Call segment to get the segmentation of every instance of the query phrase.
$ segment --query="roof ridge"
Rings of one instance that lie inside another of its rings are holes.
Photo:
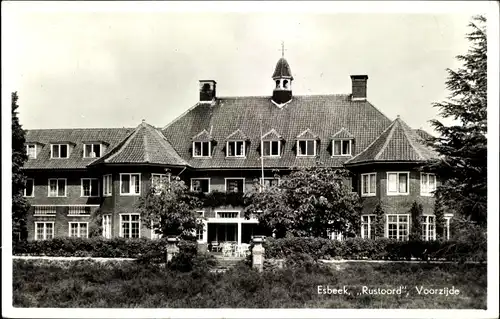
[[[403,133],[407,139],[409,143],[414,150],[422,160],[425,160],[425,158],[422,154],[418,148],[414,143],[416,141],[413,141],[412,136],[409,136],[407,131],[408,129],[412,130],[411,129],[402,119],[398,118],[397,120],[399,120],[400,124],[402,127]]]
[[[158,129],[154,127],[151,126],[153,130],[160,138],[161,142],[163,142],[163,146],[166,147],[171,147],[175,154],[176,155],[181,159],[184,164],[184,165],[188,165],[188,162],[183,158],[180,155],[174,147],[167,139],[163,133]]]
[[[374,157],[374,160],[378,160],[380,156],[385,150],[387,147],[387,146],[391,140],[395,130],[397,118],[392,124],[391,122],[392,127],[382,146],[379,151]]]
[[[144,156],[144,160],[147,164],[148,163],[150,162],[149,153],[149,145],[147,135],[148,134],[144,134],[143,137]],[[149,128],[147,127],[143,127],[147,130]]]

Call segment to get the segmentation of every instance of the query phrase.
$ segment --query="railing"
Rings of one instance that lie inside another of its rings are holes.
[[[238,218],[239,214],[239,212],[217,212],[217,217],[220,218]]]
[[[47,215],[56,215],[56,206],[52,206],[48,205],[40,206],[33,205],[34,207],[34,216]]]
[[[90,215],[92,206],[82,205],[80,206],[69,206],[68,209],[68,216],[75,216]]]
[[[67,216],[90,216],[92,208],[97,208],[99,205],[33,205],[34,209],[34,216],[55,216],[59,207],[63,212],[67,210]]]

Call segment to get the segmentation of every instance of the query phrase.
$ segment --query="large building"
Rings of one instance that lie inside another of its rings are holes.
[[[402,240],[408,238],[410,222],[409,209],[415,200],[424,206],[424,236],[428,239],[436,238],[432,193],[438,182],[435,175],[418,171],[423,162],[437,155],[424,144],[425,131],[412,129],[399,118],[391,121],[367,100],[367,75],[351,75],[352,92],[347,94],[315,95],[293,95],[292,84],[294,79],[286,58],[280,58],[269,83],[271,96],[218,97],[216,93],[216,80],[200,80],[199,101],[182,115],[161,129],[142,122],[135,128],[67,129],[27,130],[26,147],[29,159],[23,168],[28,179],[25,195],[33,206],[29,214],[28,231],[30,240],[40,240],[63,236],[88,237],[91,212],[99,208],[102,215],[102,237],[155,237],[136,211],[135,205],[142,194],[165,174],[166,169],[185,180],[193,190],[208,193],[216,190],[226,192],[245,192],[264,174],[264,184],[278,183],[274,173],[285,174],[295,167],[311,167],[319,164],[349,169],[352,174],[351,183],[354,191],[358,192],[363,203],[360,233],[361,237],[373,237],[373,210],[379,202],[387,214],[385,232],[387,237]],[[258,232],[258,220],[244,218],[241,213],[242,207],[221,206],[200,210],[205,222],[204,231],[197,234],[199,242],[224,241],[248,242],[253,234]]]

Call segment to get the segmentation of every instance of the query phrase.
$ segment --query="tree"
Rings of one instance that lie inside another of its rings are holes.
[[[373,214],[375,215],[374,226],[374,237],[377,238],[384,238],[385,236],[384,232],[385,224],[385,213],[380,203],[378,203],[374,210]]]
[[[446,221],[444,217],[444,214],[445,208],[439,195],[435,196],[434,208],[435,222],[436,238],[439,239],[447,239],[445,238],[444,237],[444,230]]]
[[[15,240],[26,239],[27,234],[26,227],[26,220],[28,211],[30,206],[27,200],[23,196],[26,181],[26,177],[23,173],[22,168],[28,159],[26,152],[25,141],[25,132],[19,122],[18,114],[17,110],[19,106],[17,103],[18,99],[17,91],[11,94],[12,118],[12,218],[13,236],[16,232],[18,234],[14,238]]]
[[[409,238],[411,240],[421,240],[422,238],[422,226],[423,208],[422,204],[420,204],[415,201],[414,201],[411,208],[409,212],[411,217],[411,228]]]
[[[295,236],[305,236],[326,237],[328,231],[335,231],[347,233],[354,232],[354,226],[359,225],[361,207],[358,196],[344,181],[348,176],[348,171],[322,167],[293,170],[289,175],[283,177],[279,186],[272,186],[262,191],[258,189],[247,195],[247,206],[244,211],[246,216],[253,213],[263,228],[274,232],[277,238],[286,237],[287,232]]]
[[[448,100],[433,104],[433,106],[439,108],[441,117],[453,119],[457,124],[447,126],[436,119],[431,121],[432,126],[439,133],[439,137],[431,139],[431,144],[437,152],[441,155],[439,159],[431,161],[426,165],[425,169],[436,173],[443,182],[437,189],[436,193],[441,196],[444,204],[448,207],[453,207],[456,213],[482,225],[486,225],[487,215],[487,141],[486,137],[487,127],[487,44],[485,23],[486,19],[481,16],[476,16],[469,25],[473,30],[465,37],[472,43],[467,54],[457,56],[458,60],[463,62],[463,66],[454,71],[448,68],[447,89],[451,92]]]
[[[170,178],[165,178],[158,184],[162,186],[149,187],[145,195],[141,196],[138,202],[137,207],[141,215],[142,221],[157,234],[161,234],[165,237],[170,236],[179,236],[185,239],[194,239],[193,233],[197,230],[201,230],[203,226],[199,216],[196,212],[202,205],[201,201],[190,193],[183,181],[178,177],[172,177]]]

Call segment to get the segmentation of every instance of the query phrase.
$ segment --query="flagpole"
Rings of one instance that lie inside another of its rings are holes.
[[[262,128],[262,112],[260,115],[260,133],[261,151],[261,172],[262,176],[261,181],[261,190],[263,190],[264,184],[264,148],[262,136],[263,135]]]

